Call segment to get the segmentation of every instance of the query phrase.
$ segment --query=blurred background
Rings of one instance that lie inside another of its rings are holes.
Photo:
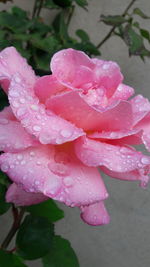
[[[74,208],[68,208],[60,203],[59,205],[65,212],[65,218],[56,224],[56,232],[66,238],[69,239],[79,259],[80,265],[82,267],[146,267],[150,266],[150,187],[144,190],[140,188],[136,182],[129,182],[116,180],[105,176],[104,181],[107,187],[110,197],[106,202],[106,206],[110,214],[111,218],[110,224],[106,226],[96,227],[89,226],[83,223],[80,218],[78,209]],[[120,66],[125,79],[124,82],[134,88],[137,94],[140,93],[150,99],[150,61],[149,57],[145,57],[145,63],[141,60],[140,56],[135,56],[129,57],[128,48],[124,41],[116,36],[112,36],[100,48],[102,59],[116,61]],[[70,22],[69,33],[72,37],[77,38],[75,33],[77,29],[82,29],[86,31],[90,37],[91,43],[97,46],[110,30],[112,28],[100,21],[100,15],[121,15],[130,2],[129,0],[88,0],[87,12],[84,8],[80,8],[77,4]],[[0,10],[8,10],[15,5],[31,12],[34,4],[34,0],[15,0],[6,4],[0,3]],[[1,216],[0,221],[0,240],[2,240],[6,234],[8,228],[10,224],[10,216],[8,212],[8,216]],[[40,15],[49,26],[58,11],[57,9],[51,10],[43,9]],[[150,0],[136,1],[135,6],[139,8],[145,13],[150,16]],[[137,20],[144,29],[150,30],[150,20],[143,19],[139,16]],[[39,261],[30,261],[28,266],[37,267],[43,266]]]

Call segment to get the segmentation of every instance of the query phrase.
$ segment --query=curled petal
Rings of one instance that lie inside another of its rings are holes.
[[[117,63],[110,61],[105,61],[94,58],[92,60],[95,65],[93,77],[93,79],[99,86],[99,87],[103,86],[106,90],[106,94],[108,98],[112,96],[119,85],[122,81],[123,79],[123,75],[121,74],[119,66],[118,67]]]
[[[23,81],[22,77],[17,74],[13,78],[9,88],[9,93],[8,95],[10,104],[14,114],[29,133],[33,135],[43,144],[59,144],[74,140],[80,136],[84,135],[83,130],[76,127],[72,124],[61,118],[50,111],[47,113],[44,106],[38,102],[39,100]],[[17,82],[15,81],[17,77]]]
[[[110,218],[108,213],[104,205],[103,201],[101,201],[87,206],[83,206],[81,209],[81,217],[85,223],[95,226],[107,224],[110,222]]]
[[[110,144],[92,140],[82,137],[76,141],[75,150],[78,157],[83,163],[89,166],[104,166],[108,168],[110,170],[118,172],[127,172],[131,171],[135,169],[142,168],[150,164],[150,157],[147,156],[129,147],[113,145]]]
[[[9,186],[9,187],[6,194],[6,201],[9,202],[13,203],[18,206],[26,206],[40,203],[41,202],[45,201],[49,198],[40,193],[32,193],[24,191],[23,189],[14,183]]]
[[[119,84],[119,85],[116,90],[112,96],[109,100],[109,104],[111,104],[113,101],[118,100],[128,100],[128,98],[132,96],[134,93],[134,89],[131,87],[124,84]]]
[[[102,140],[103,141],[112,141],[112,145],[114,140],[118,144],[129,144],[134,145],[141,144],[142,142],[142,137],[143,131],[138,129],[133,129],[135,130],[123,130],[119,131],[99,132],[95,132],[93,133],[88,135],[89,138]]]
[[[90,70],[94,68],[94,64],[90,58],[83,52],[79,51],[70,48],[68,49],[62,50],[56,53],[55,54],[52,58],[50,66],[53,74],[60,82],[68,86],[72,86],[77,87],[81,86],[82,83],[87,83],[90,81],[89,76],[92,76],[92,71]]]
[[[150,103],[148,99],[143,97],[142,95],[138,95],[133,98],[132,98],[130,102],[132,106],[133,114],[133,126],[134,126],[139,122],[147,115],[150,110]]]
[[[15,120],[15,118],[9,106],[2,111],[0,113],[0,151],[9,152],[16,152],[16,151],[24,149],[28,147],[37,145],[38,142],[31,136],[29,135],[17,120]]]
[[[7,92],[8,90],[9,84],[14,74],[18,73],[22,75],[23,78],[29,86],[33,86],[34,82],[35,84],[36,77],[33,70],[32,69],[28,64],[26,60],[20,55],[14,47],[9,47],[7,48],[6,48],[0,52],[0,83],[5,91]]]
[[[127,101],[123,101],[117,102],[114,105],[107,108],[97,109],[89,105],[78,92],[69,92],[59,95],[53,97],[47,101],[47,107],[54,112],[67,120],[73,122],[77,127],[81,127],[85,130],[103,130],[110,131],[124,129],[129,129],[132,125],[132,110],[131,105]]]

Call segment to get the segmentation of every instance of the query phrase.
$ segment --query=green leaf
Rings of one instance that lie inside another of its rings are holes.
[[[43,217],[36,217],[31,215],[27,215],[29,216],[26,216],[23,223],[20,227],[19,231],[18,231],[16,240],[17,252],[22,258],[30,260],[36,259],[42,257],[49,252],[50,249],[52,245],[52,242],[54,233],[53,224],[50,223],[49,220]]]
[[[85,41],[89,41],[89,37],[87,33],[83,30],[82,29],[78,29],[76,32],[76,34],[81,40],[87,42]]]
[[[128,21],[122,16],[117,15],[111,16],[107,16],[101,15],[100,20],[101,21],[107,25],[118,26],[121,24],[125,23],[126,22]]]
[[[75,1],[80,7],[85,8],[88,4],[89,3],[85,0],[75,0]]]
[[[6,203],[5,198],[6,190],[6,186],[5,186],[1,184],[0,185],[0,215],[5,214],[3,213],[7,212],[11,205],[8,203]]]
[[[63,218],[64,217],[64,213],[61,209],[60,210],[57,206],[54,201],[50,199],[51,200],[48,200],[42,203],[35,205],[30,206],[25,209],[33,215],[44,217],[48,218],[51,222],[54,222],[59,220]]]
[[[64,1],[60,0],[53,0],[54,3],[59,6],[63,8],[70,7],[72,4],[72,0],[62,0]]]
[[[6,28],[16,33],[19,32],[23,32],[27,30],[29,26],[27,22],[29,22],[23,17],[17,17],[14,15],[4,11],[1,11],[0,14],[0,27],[2,28]]]
[[[129,51],[130,55],[140,55],[141,52],[144,46],[143,43],[143,39],[139,34],[135,32],[131,26],[132,25],[127,25],[124,32],[124,39],[126,43],[129,47]]]
[[[140,29],[140,32],[143,37],[144,38],[148,40],[150,43],[150,35],[149,31],[148,31],[144,29]]]
[[[49,36],[45,38],[44,39],[37,35],[31,35],[30,41],[34,47],[35,47],[49,53],[49,61],[50,59],[50,53],[51,53],[56,50],[59,44],[57,39],[53,36]]]
[[[7,252],[0,249],[0,266],[5,267],[27,267],[27,265],[26,265],[22,262],[21,258],[16,255],[11,253],[7,253]]]
[[[53,246],[48,255],[47,255],[42,259],[43,263],[43,267],[79,267],[79,263],[77,257],[70,244],[68,240],[64,239],[63,238],[59,236],[56,236],[54,237]]]
[[[16,6],[13,6],[11,10],[13,15],[14,15],[19,18],[23,18],[28,19],[27,14],[28,13],[24,10]]]
[[[150,19],[150,17],[145,14],[144,14],[142,10],[138,8],[136,8],[133,10],[133,14],[135,14],[143,18],[144,19]]]
[[[63,44],[67,43],[67,42],[70,38],[68,34],[68,27],[66,23],[65,22],[64,16],[64,12],[60,12],[55,18],[52,25],[53,25],[53,28],[55,32],[59,37],[61,40]]]
[[[60,7],[56,4],[54,4],[53,0],[45,0],[44,5],[43,7],[51,9],[57,9]]]

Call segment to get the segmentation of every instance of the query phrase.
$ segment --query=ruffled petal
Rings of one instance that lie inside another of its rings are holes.
[[[28,149],[20,153],[5,153],[0,156],[0,166],[1,170],[7,173],[11,180],[21,187],[25,191],[33,193],[42,193],[46,196],[60,201],[64,203],[69,206],[77,206],[86,205],[100,201],[105,199],[109,196],[99,173],[96,168],[84,166],[74,155],[73,157],[73,152],[63,147],[61,149],[57,147],[52,146],[48,146],[40,146],[36,148]],[[66,150],[68,152],[63,152]]]
[[[104,205],[103,201],[101,201],[87,206],[83,206],[81,209],[81,217],[85,223],[95,226],[107,224],[110,222],[110,218],[108,213]]]
[[[24,149],[28,147],[37,145],[38,143],[33,137],[28,134],[18,121],[16,121],[14,116],[10,108],[11,107],[7,107],[2,111],[0,113],[0,151],[9,152],[16,152],[16,151]]]
[[[83,52],[79,51],[70,48],[68,49],[62,50],[54,54],[51,61],[51,65],[50,66],[53,74],[59,81],[67,86],[70,86],[79,87],[83,84],[88,83],[92,78],[92,73],[91,69],[95,68],[94,67],[94,64],[90,58]]]
[[[60,83],[59,83],[55,77],[51,75],[46,75],[48,76],[45,76],[38,78],[34,86],[34,91],[37,97],[39,98],[40,102],[45,103],[47,99],[56,94],[63,91],[67,91],[67,89]]]
[[[130,102],[132,106],[133,114],[133,126],[134,126],[146,116],[150,110],[150,103],[148,99],[143,97],[142,95],[138,95],[133,98],[132,98]]]
[[[23,189],[14,183],[10,185],[6,193],[6,201],[12,203],[13,203],[18,206],[26,206],[40,203],[41,202],[45,201],[49,198],[40,193],[32,193],[24,191]]]
[[[50,111],[46,112],[44,104],[39,104],[39,100],[30,89],[19,74],[13,76],[13,78],[9,88],[9,92],[8,96],[10,104],[14,114],[29,133],[33,135],[43,144],[59,144],[74,140],[80,136],[84,135],[83,130],[76,127],[72,124],[61,118]]]
[[[99,132],[95,132],[91,134],[88,134],[88,137],[93,139],[97,139],[108,142],[108,140],[112,142],[117,142],[117,144],[130,144],[135,145],[142,144],[142,137],[143,131],[138,129],[133,129],[135,130],[123,130],[119,131]]]
[[[123,76],[120,71],[120,67],[118,66],[116,62],[109,61],[105,61],[94,58],[92,60],[95,65],[93,76],[93,80],[96,82],[99,87],[103,86],[106,90],[106,94],[108,98],[112,96],[119,85],[122,81],[123,80]]]
[[[150,151],[150,112],[148,112],[143,119],[138,122],[135,126],[136,129],[142,129],[143,132],[142,137],[143,142],[147,150]]]
[[[134,89],[131,87],[124,84],[119,84],[119,85],[113,95],[109,100],[109,104],[111,104],[113,101],[118,100],[128,100],[128,98],[132,96],[134,93]]]
[[[26,59],[21,56],[14,47],[10,47],[6,48],[0,52],[0,83],[5,91],[7,92],[8,90],[9,84],[14,74],[17,73],[21,74],[23,78],[28,86],[33,86],[34,82],[35,84],[36,77],[34,72],[27,62]]]
[[[123,101],[117,102],[113,105],[106,108],[101,109],[97,109],[89,105],[78,92],[69,92],[55,96],[48,100],[46,106],[51,110],[65,119],[74,123],[77,127],[81,127],[85,130],[104,130],[109,131],[124,129],[130,129],[132,125],[132,110],[131,105],[127,101]]]
[[[149,178],[150,170],[150,166],[147,166],[143,168],[136,169],[132,171],[128,172],[117,172],[110,170],[104,166],[99,168],[106,174],[111,177],[116,178],[121,180],[134,181],[140,181],[140,186],[144,188],[146,187],[149,181],[150,177]]]
[[[113,145],[107,143],[103,143],[99,141],[90,140],[90,139],[82,137],[75,142],[75,148],[76,154],[81,161],[85,164],[89,166],[104,166],[108,168],[110,170],[118,172],[127,172],[131,171],[135,169],[142,168],[150,164],[150,157],[147,156],[129,147]]]

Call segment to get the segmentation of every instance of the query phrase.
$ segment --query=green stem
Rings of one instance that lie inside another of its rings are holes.
[[[97,48],[99,48],[109,39],[116,28],[116,26],[113,26],[106,36],[104,38],[97,46]],[[135,2],[137,0],[132,0],[129,4],[124,11],[122,15],[123,17],[127,15],[125,14],[127,14],[129,10]]]
[[[35,0],[32,13],[32,19],[35,17],[37,8],[37,4],[38,0]]]
[[[37,12],[36,16],[39,17],[41,10],[42,9],[44,0],[40,0]]]
[[[74,12],[75,6],[71,6],[71,8],[70,8],[68,17],[67,22],[67,26],[69,26],[70,22]]]
[[[12,207],[12,211],[14,219],[14,221],[9,232],[8,233],[6,237],[2,243],[0,248],[2,249],[6,249],[16,233],[20,226],[22,219],[24,215],[25,209],[23,208],[20,209],[20,212],[18,212],[18,209],[13,206]]]

